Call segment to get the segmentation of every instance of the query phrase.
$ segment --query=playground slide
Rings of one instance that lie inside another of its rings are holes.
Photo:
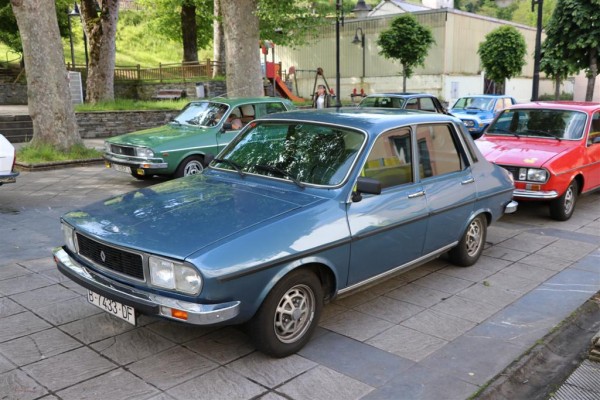
[[[279,76],[275,76],[275,78],[276,88],[278,92],[282,97],[287,98],[292,101],[305,101],[304,99],[293,94],[288,88],[282,80],[281,80]],[[270,80],[272,79],[271,77]]]

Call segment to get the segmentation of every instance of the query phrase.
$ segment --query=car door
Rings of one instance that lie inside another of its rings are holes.
[[[351,249],[351,257],[348,281],[349,286],[407,264],[420,257],[426,232],[428,211],[422,185],[416,181],[414,158],[414,135],[413,130],[405,127],[386,132],[377,139],[372,148],[361,172],[363,176],[379,180],[382,185],[382,193],[378,195],[363,195],[362,201],[350,203],[347,210],[348,222],[352,238]]]
[[[593,143],[594,139],[597,140],[600,136],[600,110],[598,110],[593,113],[590,125],[590,128],[584,150],[585,156],[582,164],[586,165],[584,171],[584,178],[586,183],[590,183],[583,189],[587,191],[587,190],[600,187],[600,143]]]
[[[459,138],[457,129],[451,124],[424,124],[417,127],[416,133],[418,152],[418,166],[420,181],[424,192],[429,214],[426,237],[423,251],[424,255],[428,254],[453,243],[460,238],[473,210],[476,197],[476,186],[463,144]]]

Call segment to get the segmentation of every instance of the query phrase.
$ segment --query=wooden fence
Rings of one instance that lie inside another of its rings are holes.
[[[189,62],[165,64],[161,64],[157,67],[151,68],[142,68],[139,64],[135,66],[115,66],[114,75],[115,82],[120,81],[156,81],[160,82],[167,81],[186,81],[212,78],[214,69],[220,65],[222,71],[226,71],[224,63],[210,60],[203,62]],[[66,65],[69,70],[81,72],[83,80],[86,76],[86,67],[81,65],[71,65],[70,63]]]

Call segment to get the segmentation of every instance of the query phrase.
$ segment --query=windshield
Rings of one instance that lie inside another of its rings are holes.
[[[259,124],[252,124],[249,129],[235,139],[213,163],[217,167],[236,171],[241,174],[249,173],[289,180],[301,186],[305,184],[336,186],[343,182],[350,170],[365,140],[365,135],[360,132],[344,128],[309,123],[287,122],[266,122]]]
[[[228,105],[220,103],[210,102],[200,102],[196,103],[191,103],[186,106],[178,116],[174,118],[174,122],[179,124],[196,126],[211,127],[217,125],[220,121],[222,117],[228,109]]]
[[[404,108],[405,99],[396,97],[372,96],[374,97],[366,97],[360,102],[359,107],[372,107],[395,108]]]
[[[506,135],[527,136],[561,139],[580,139],[583,137],[586,118],[586,114],[581,112],[576,111],[545,109],[516,109],[512,110],[505,110],[499,117],[488,129],[486,134],[499,135]]]
[[[476,97],[464,97],[457,100],[452,109],[462,109],[485,110],[492,110],[494,102],[494,98]]]

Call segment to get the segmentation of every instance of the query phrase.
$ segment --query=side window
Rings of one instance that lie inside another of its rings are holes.
[[[266,106],[266,114],[268,114],[286,111],[285,107],[282,103],[276,102],[272,103],[267,103]]]
[[[594,138],[596,138],[600,137],[600,112],[596,111],[593,115],[591,122],[590,128],[590,132],[588,136],[588,145],[591,145]]]
[[[424,97],[420,99],[420,109],[424,111],[433,112],[437,112],[436,108],[432,99],[428,97]]]
[[[405,109],[418,109],[418,99],[416,98],[412,98],[408,100],[407,101]]]
[[[403,128],[386,133],[379,137],[372,148],[370,153],[364,166],[362,175],[371,178],[379,180],[384,188],[400,185],[413,182],[413,168],[411,148],[411,137],[409,128]]]
[[[458,146],[458,142],[449,125],[422,125],[417,128],[417,136],[419,159],[419,174],[421,178],[426,178],[462,170],[463,166],[462,156]]]

